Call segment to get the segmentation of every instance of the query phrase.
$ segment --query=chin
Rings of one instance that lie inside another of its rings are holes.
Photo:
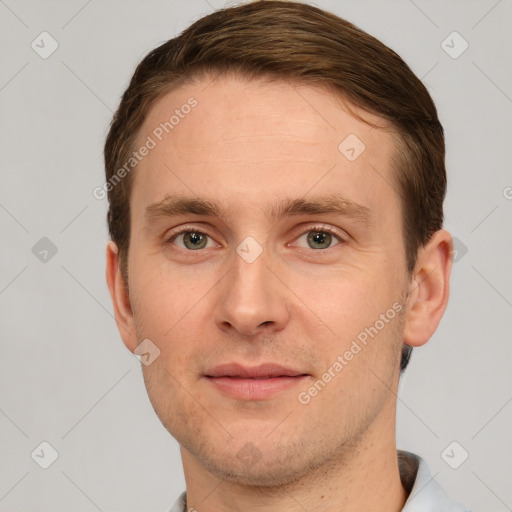
[[[241,448],[239,443],[218,443],[197,443],[198,438],[192,439],[186,436],[178,441],[196,460],[212,474],[227,481],[243,486],[267,488],[285,487],[296,482],[326,463],[330,457],[321,443],[316,443],[311,439],[306,439],[286,442],[282,439],[273,444],[268,441],[260,443],[247,441]]]
[[[238,461],[234,463],[229,463],[233,460],[231,454],[221,461],[221,456],[215,460],[210,460],[202,459],[201,462],[206,468],[217,476],[231,482],[242,486],[255,487],[264,487],[269,488],[286,486],[299,480],[313,469],[309,464],[296,461],[295,464],[286,463],[278,460],[267,461],[264,463],[260,461],[249,467]]]

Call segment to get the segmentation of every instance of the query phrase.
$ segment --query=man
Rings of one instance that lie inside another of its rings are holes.
[[[120,333],[129,350],[141,356],[148,395],[160,420],[180,444],[187,489],[171,511],[289,510],[360,511],[459,511],[465,509],[449,500],[430,476],[424,461],[411,453],[397,452],[395,438],[396,393],[401,369],[405,369],[412,348],[426,343],[437,327],[448,301],[452,241],[442,224],[446,183],[443,130],[427,90],[399,57],[382,43],[336,16],[302,3],[272,1],[251,3],[212,13],[147,55],[139,65],[114,117],[105,145],[110,241],[107,247],[107,280]]]

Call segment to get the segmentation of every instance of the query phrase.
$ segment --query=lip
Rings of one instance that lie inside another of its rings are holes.
[[[283,391],[288,390],[296,386],[309,376],[309,374],[273,363],[267,363],[252,367],[246,366],[236,363],[230,363],[217,366],[208,371],[205,375],[206,379],[215,386],[216,389],[234,398],[246,400],[262,400],[267,399]]]
[[[287,368],[275,363],[264,363],[257,366],[247,366],[237,363],[229,363],[216,366],[206,373],[206,377],[237,377],[247,379],[258,379],[282,377],[294,377],[306,374],[299,370]]]

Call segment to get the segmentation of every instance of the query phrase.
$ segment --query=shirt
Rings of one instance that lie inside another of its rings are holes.
[[[401,512],[471,512],[461,505],[449,499],[436,481],[432,477],[425,461],[420,457],[412,453],[398,450],[398,458],[401,482],[404,488],[408,494],[408,498]],[[186,492],[183,492],[170,510],[170,512],[187,512],[186,503]]]

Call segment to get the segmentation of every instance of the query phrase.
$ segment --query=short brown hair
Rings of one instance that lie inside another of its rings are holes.
[[[107,184],[131,156],[140,129],[151,106],[174,87],[206,75],[217,76],[233,72],[249,80],[263,77],[328,88],[347,99],[353,104],[390,122],[396,132],[396,149],[393,161],[395,169],[395,189],[401,198],[405,252],[408,272],[413,270],[418,249],[427,242],[435,231],[441,229],[443,220],[443,202],[446,190],[445,152],[443,128],[438,119],[436,108],[426,88],[401,58],[392,50],[378,40],[347,21],[313,6],[298,2],[268,0],[255,2],[216,11],[198,20],[179,35],[151,51],[139,64],[113,118],[104,148]],[[120,268],[126,285],[128,273],[127,265],[130,234],[130,202],[132,173],[128,173],[120,182],[108,189],[109,210],[107,218],[110,237],[119,247]],[[407,365],[411,347],[403,346],[402,369]]]

